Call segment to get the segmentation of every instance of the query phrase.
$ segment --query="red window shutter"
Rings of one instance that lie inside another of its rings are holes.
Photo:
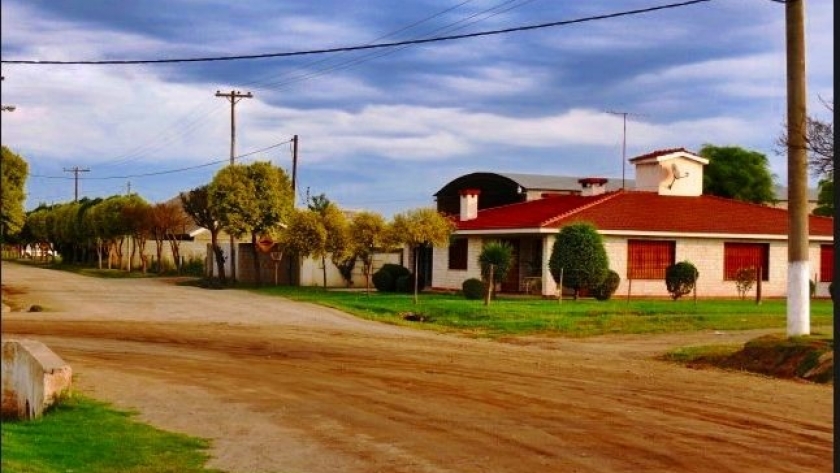
[[[757,271],[761,267],[762,280],[768,280],[769,268],[769,245],[761,243],[742,243],[728,242],[724,244],[724,280],[735,280],[737,271],[742,268],[754,267]]]
[[[820,282],[833,282],[834,262],[834,245],[821,245],[820,250]]]
[[[660,279],[664,280],[667,267],[675,263],[675,242],[664,240],[628,240],[628,256],[627,279]]]

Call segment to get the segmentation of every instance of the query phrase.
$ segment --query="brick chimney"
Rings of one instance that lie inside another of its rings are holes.
[[[459,191],[460,197],[460,220],[463,221],[471,220],[477,218],[478,208],[478,197],[481,191],[478,189],[464,189]]]
[[[606,190],[606,184],[609,180],[605,178],[583,178],[578,180],[581,185],[581,196],[594,196],[604,194]]]

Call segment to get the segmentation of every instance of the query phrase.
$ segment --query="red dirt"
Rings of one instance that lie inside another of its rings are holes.
[[[22,291],[17,305],[41,304],[47,312],[3,314],[2,336],[40,339],[74,368],[77,389],[121,407],[139,410],[140,419],[159,427],[213,440],[211,466],[234,472],[651,472],[832,472],[832,387],[714,370],[695,370],[651,359],[669,348],[693,344],[744,342],[766,332],[597,337],[581,340],[520,337],[505,343],[421,332],[359,320],[334,310],[238,291],[213,291],[169,285],[153,279],[105,280],[3,263],[3,283]]]

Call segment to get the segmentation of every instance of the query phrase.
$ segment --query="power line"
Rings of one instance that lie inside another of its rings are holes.
[[[200,62],[211,62],[258,59],[299,56],[385,48],[407,45],[431,43],[511,33],[555,27],[641,14],[687,6],[712,1],[710,0],[692,0],[683,2],[674,3],[639,9],[630,10],[575,19],[478,32],[472,33],[402,41],[343,47],[308,50],[290,52],[243,55],[164,59],[136,60],[102,60],[80,61],[30,60],[0,60],[0,63],[32,65],[122,65]]]
[[[77,166],[70,169],[65,168],[64,171],[67,172],[72,172],[74,175],[74,181],[75,185],[74,190],[74,202],[78,201],[78,190],[79,172],[90,172],[90,169],[82,169]]]
[[[182,172],[210,166],[222,163],[229,162],[230,158],[226,158],[210,162],[192,166],[163,171],[126,175],[98,177],[77,178],[83,180],[103,180],[124,179],[146,177]],[[292,142],[294,140],[290,139],[276,144],[241,155],[236,156],[235,159],[240,159],[284,145]],[[30,174],[28,177],[48,179],[75,179],[71,177],[61,176],[50,176],[46,175]],[[80,172],[85,172],[90,170],[80,170]],[[64,170],[68,172],[73,170]]]

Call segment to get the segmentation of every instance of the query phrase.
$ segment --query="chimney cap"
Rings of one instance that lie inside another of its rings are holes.
[[[585,187],[593,185],[605,185],[609,180],[606,178],[588,177],[590,178],[582,178],[577,181]]]
[[[482,190],[478,189],[471,188],[469,189],[463,189],[459,191],[459,193],[462,197],[467,195],[472,196],[476,196],[480,195],[481,191]]]

